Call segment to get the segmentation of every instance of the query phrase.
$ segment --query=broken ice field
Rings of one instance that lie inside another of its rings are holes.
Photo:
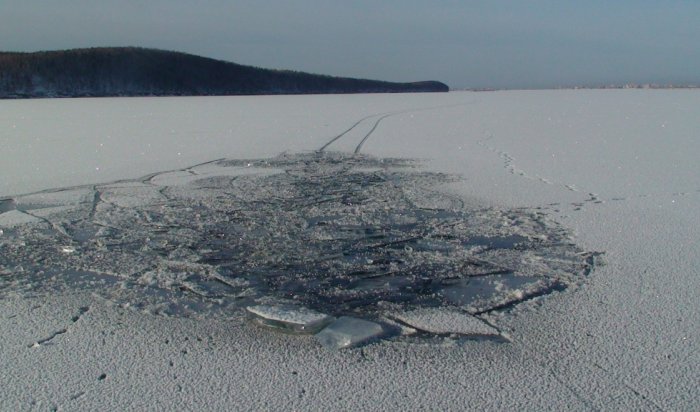
[[[505,310],[521,302],[580,284],[593,267],[593,255],[578,248],[567,231],[538,210],[467,206],[443,187],[459,177],[424,171],[416,161],[323,152],[289,155],[257,160],[219,160],[184,169],[105,184],[58,189],[0,199],[0,295],[53,293],[58,290],[89,289],[118,304],[166,316],[249,318],[259,325],[290,333],[316,334],[316,339],[326,347],[341,348],[385,338],[401,339],[401,335],[475,337],[500,336],[498,329],[481,319],[488,313]]]

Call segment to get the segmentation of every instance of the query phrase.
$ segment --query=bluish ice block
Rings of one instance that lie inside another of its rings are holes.
[[[336,350],[354,346],[378,337],[384,333],[382,326],[373,322],[355,318],[343,316],[339,318],[324,329],[315,336],[318,341],[327,349]]]
[[[312,310],[304,307],[293,305],[257,305],[247,307],[246,310],[252,315],[255,322],[263,326],[281,330],[285,332],[297,334],[312,334],[316,332],[332,320],[332,317]]]

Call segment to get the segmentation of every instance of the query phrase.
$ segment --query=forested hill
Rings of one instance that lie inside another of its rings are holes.
[[[263,69],[176,52],[138,48],[92,48],[30,53],[0,52],[0,98],[111,96],[166,96],[221,95],[296,94],[345,93],[447,92],[449,87],[440,82],[432,81],[409,83],[396,83],[371,80],[335,77],[290,71]]]

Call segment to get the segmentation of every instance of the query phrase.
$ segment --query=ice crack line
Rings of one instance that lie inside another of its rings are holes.
[[[28,347],[33,348],[38,347],[50,342],[57,337],[64,334],[68,333],[68,328],[64,328],[55,332],[49,336],[45,338],[36,341],[35,343],[28,345]],[[83,315],[89,311],[90,307],[81,307],[76,315],[71,318],[72,325],[80,320]]]
[[[34,214],[28,211],[22,211],[22,213],[37,219],[45,223],[54,230],[61,235],[69,239],[73,238],[66,232],[64,228],[52,221],[47,218]]]
[[[208,161],[207,161],[190,166],[184,168],[149,174],[139,179],[141,183],[153,186],[159,186],[152,181],[157,177],[166,174],[176,172],[185,172],[191,175],[199,175],[199,173],[195,171],[196,168],[219,162],[225,160],[225,158],[220,158]],[[121,180],[123,181],[111,182],[112,185],[117,183],[128,182],[132,182],[135,180]]]
[[[98,205],[102,202],[101,196],[102,196],[101,192],[95,187],[97,186],[93,187],[93,192],[94,192],[92,201],[91,208],[89,215],[89,219],[90,221],[94,221],[95,214],[97,210]]]
[[[604,372],[608,376],[619,383],[626,388],[631,391],[634,395],[638,397],[655,409],[659,411],[665,411],[653,398],[642,393],[637,389],[628,383],[624,380],[617,380],[610,371],[597,363],[595,363],[592,365]]]
[[[37,341],[33,344],[27,346],[29,347],[38,347],[44,344],[49,342],[58,336],[67,333],[67,329],[62,329],[58,331],[53,333],[53,334],[46,338]]]
[[[581,394],[571,385],[567,383],[563,380],[561,378],[553,369],[549,368],[549,372],[552,377],[559,383],[563,386],[576,398],[584,405],[591,410],[600,410],[594,406],[589,399],[585,397]]]

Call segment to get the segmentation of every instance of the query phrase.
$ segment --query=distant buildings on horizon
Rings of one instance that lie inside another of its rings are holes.
[[[508,87],[500,88],[462,88],[452,89],[454,92],[458,90],[479,92],[490,91],[515,90],[573,90],[588,89],[592,90],[601,89],[696,89],[700,88],[700,85],[691,84],[685,85],[663,84],[648,83],[642,84],[632,83],[628,83],[623,85],[614,84],[593,86],[563,86],[534,88],[506,88]]]

